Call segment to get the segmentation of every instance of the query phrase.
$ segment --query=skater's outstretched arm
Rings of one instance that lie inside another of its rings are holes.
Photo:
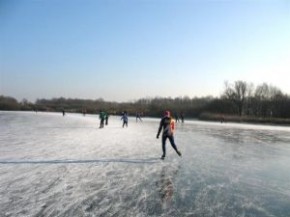
[[[157,133],[156,138],[159,138],[159,136],[161,132],[163,125],[163,118],[160,122],[159,128]]]

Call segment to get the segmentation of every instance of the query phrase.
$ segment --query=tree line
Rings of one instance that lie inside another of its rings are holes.
[[[95,100],[85,99],[58,98],[48,99],[37,99],[34,104],[24,99],[20,102],[11,97],[4,96],[0,96],[0,110],[23,110],[50,111],[59,112],[63,110],[70,112],[95,114],[102,110],[112,114],[120,114],[125,111],[134,116],[136,112],[141,113],[146,116],[159,117],[165,109],[169,110],[177,114],[183,113],[186,118],[216,119],[233,116],[237,118],[244,118],[267,119],[271,118],[282,119],[286,119],[290,118],[290,97],[278,88],[265,83],[261,84],[256,87],[252,84],[244,81],[236,81],[232,83],[225,82],[224,89],[220,97],[196,97],[192,98],[188,97],[178,97],[174,98],[168,97],[142,98],[133,102],[108,102],[101,98]]]

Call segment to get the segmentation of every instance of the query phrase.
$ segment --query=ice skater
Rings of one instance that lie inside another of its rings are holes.
[[[123,129],[125,126],[128,127],[128,116],[126,111],[124,111],[122,115],[121,120],[123,120]]]
[[[182,123],[184,123],[184,113],[182,111],[180,115]]]
[[[109,113],[106,112],[105,115],[105,124],[108,125]]]
[[[161,158],[163,161],[166,155],[166,141],[168,137],[172,147],[180,157],[182,155],[180,151],[178,150],[174,141],[174,127],[174,122],[173,118],[170,117],[170,112],[165,110],[164,117],[161,119],[160,124],[156,137],[158,139],[162,129],[163,129],[162,138],[162,149],[163,153],[161,157]]]
[[[175,113],[174,116],[177,124],[178,121],[179,123],[179,118],[178,113]]]
[[[84,109],[83,107],[82,112],[84,117],[85,116],[87,112],[85,107]]]
[[[136,121],[137,123],[139,119],[142,123],[141,114],[138,112],[136,112]]]
[[[100,123],[100,127],[98,128],[104,128],[105,114],[105,113],[106,112],[100,111],[99,115]]]

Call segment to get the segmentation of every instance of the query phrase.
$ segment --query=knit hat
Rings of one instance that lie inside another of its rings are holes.
[[[165,111],[164,114],[164,116],[169,117],[170,117],[170,112],[169,111]]]

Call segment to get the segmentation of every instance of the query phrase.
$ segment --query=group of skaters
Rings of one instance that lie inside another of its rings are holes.
[[[174,113],[173,118],[171,115],[169,111],[165,111],[163,116],[161,119],[157,133],[156,138],[158,139],[162,130],[162,137],[161,141],[162,145],[162,152],[163,152],[161,157],[162,161],[166,156],[166,140],[168,139],[172,147],[176,152],[180,157],[182,155],[180,151],[178,149],[175,143],[174,138],[175,123],[180,121],[179,118],[180,117],[182,124],[184,121],[184,115],[182,112],[179,116],[177,113]],[[99,128],[104,128],[104,125],[108,125],[109,114],[106,112],[101,110],[99,113],[100,124]],[[123,111],[121,116],[121,120],[123,121],[122,127],[128,127],[128,115],[127,111]],[[136,115],[136,122],[141,121],[142,123],[142,113],[137,112]],[[63,108],[62,113],[64,117],[65,115],[65,111]],[[84,116],[86,112],[87,111],[83,112]]]
[[[100,111],[99,114],[100,124],[99,128],[104,128],[104,125],[108,125],[109,114],[108,113],[104,111]],[[121,120],[123,121],[123,128],[126,127],[128,127],[128,115],[126,111],[125,110],[122,114]]]
[[[101,111],[100,111],[99,115],[100,123],[100,127],[98,128],[104,128],[104,124],[108,125],[109,114],[107,112]]]
[[[183,124],[184,122],[184,114],[182,111],[180,114],[176,113],[174,113],[174,117],[176,121],[176,122],[180,122],[180,120]]]
[[[161,119],[157,133],[156,138],[158,139],[162,130],[162,137],[161,141],[162,145],[162,154],[161,159],[164,160],[166,156],[166,140],[168,139],[172,147],[175,151],[181,158],[182,154],[181,153],[178,149],[175,143],[174,139],[175,123],[179,121],[176,119],[176,115],[173,119],[169,111],[165,111],[163,116]],[[108,120],[109,116],[108,113],[104,112],[105,111],[100,111],[99,115],[100,121],[100,128],[104,128],[104,121],[107,126],[108,124]],[[122,127],[128,127],[128,115],[127,111],[123,111],[121,116],[121,120],[123,121]],[[136,113],[136,122],[139,121],[137,120],[142,121],[140,113]],[[184,115],[182,113],[182,122],[183,124],[184,119]]]
[[[101,111],[100,111],[99,115],[100,123],[100,127],[98,128],[104,128],[104,124],[107,125],[108,125],[109,114],[107,112]],[[123,111],[125,112],[122,112],[121,119],[123,122],[122,127],[125,128],[123,127],[128,127],[128,115],[127,111]],[[142,123],[141,113],[137,112],[136,115],[136,122],[141,121]]]

